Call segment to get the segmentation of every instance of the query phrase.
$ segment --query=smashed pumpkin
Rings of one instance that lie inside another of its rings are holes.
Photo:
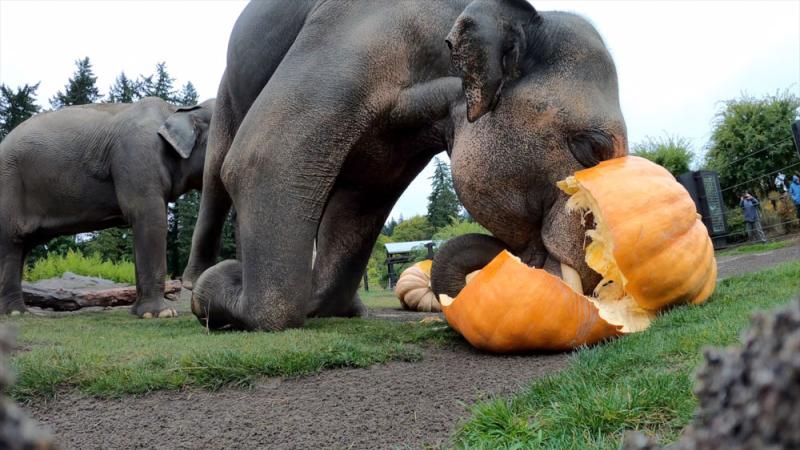
[[[475,347],[490,351],[503,352],[538,350],[563,350],[646,329],[658,311],[677,304],[699,304],[706,300],[715,289],[717,268],[712,243],[689,195],[670,173],[660,166],[640,157],[630,156],[606,161],[577,173],[557,184],[570,197],[567,208],[587,216],[591,212],[596,228],[586,232],[591,241],[586,250],[586,264],[604,277],[591,296],[585,296],[557,277],[537,268],[530,268],[508,252],[502,252],[470,281],[454,300],[442,294],[440,301],[447,321]]]
[[[435,295],[430,287],[430,276],[432,260],[426,260],[417,263],[403,271],[398,279],[395,289],[395,294],[400,301],[404,309],[426,312],[437,312],[441,311],[441,307]]]

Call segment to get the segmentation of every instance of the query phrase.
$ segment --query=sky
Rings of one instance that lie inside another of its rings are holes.
[[[558,10],[575,12],[589,19],[601,33],[616,63],[620,86],[620,99],[632,146],[648,137],[675,135],[688,138],[695,153],[702,154],[711,134],[714,118],[724,101],[746,94],[762,97],[786,89],[800,96],[800,0],[729,1],[649,0],[582,1],[548,0],[532,2],[539,11]],[[49,108],[48,99],[62,88],[74,70],[74,60],[90,56],[103,95],[121,70],[130,76],[152,73],[157,62],[165,61],[178,86],[191,79],[203,100],[214,96],[224,67],[227,41],[234,23],[246,2],[231,0],[170,1],[138,0],[82,1],[0,0],[0,82],[14,87],[41,82],[38,92],[39,104]],[[430,164],[409,187],[391,213],[392,218],[425,214],[433,170]]]

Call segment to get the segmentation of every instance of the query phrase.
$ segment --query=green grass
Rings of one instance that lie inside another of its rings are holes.
[[[369,308],[390,308],[401,309],[401,304],[392,290],[378,289],[379,290],[372,289],[374,290],[367,291],[359,290],[359,295],[365,305]]]
[[[85,394],[101,397],[116,397],[159,390],[192,387],[215,389],[228,385],[245,386],[264,376],[294,376],[339,367],[364,367],[393,360],[412,361],[420,359],[426,345],[435,345],[457,337],[442,324],[403,323],[361,319],[310,319],[305,328],[276,333],[220,332],[208,334],[189,313],[174,320],[140,320],[123,311],[101,313],[89,313],[56,318],[24,317],[4,319],[17,325],[21,332],[19,343],[23,350],[12,357],[11,364],[19,376],[10,394],[17,400],[26,401],[49,397],[60,391],[76,390]]]
[[[792,241],[779,241],[773,242],[744,245],[730,249],[724,249],[716,253],[716,256],[724,256],[764,252],[774,250],[786,247],[790,245]]]
[[[800,293],[800,260],[759,273],[722,281],[713,297],[702,306],[676,308],[660,317],[647,332],[627,336],[605,344],[580,350],[573,355],[567,368],[561,372],[535,381],[520,393],[507,399],[496,399],[474,405],[471,418],[457,429],[453,443],[457,447],[480,448],[595,448],[618,449],[624,429],[639,429],[667,441],[673,441],[689,421],[697,403],[692,393],[692,372],[701,360],[701,350],[705,345],[722,346],[735,343],[755,311],[783,305]]]
[[[86,256],[81,253],[70,250],[66,255],[49,254],[47,258],[36,261],[33,267],[26,268],[24,276],[25,280],[33,282],[44,279],[61,277],[65,271],[85,276],[98,277],[122,283],[135,284],[135,268],[133,263],[125,261],[118,263],[103,260],[99,255]]]

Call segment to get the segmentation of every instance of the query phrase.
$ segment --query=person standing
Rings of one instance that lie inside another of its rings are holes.
[[[789,187],[789,193],[791,197],[795,207],[797,219],[800,220],[800,178],[798,175],[794,175],[791,183]]]
[[[756,238],[760,243],[765,243],[766,239],[760,222],[759,208],[760,204],[758,200],[747,192],[745,192],[740,198],[740,205],[744,211],[744,216],[748,238],[749,242]]]

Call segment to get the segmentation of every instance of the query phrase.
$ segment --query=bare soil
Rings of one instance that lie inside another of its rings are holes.
[[[463,343],[442,349],[431,349],[422,361],[411,363],[397,362],[365,369],[332,370],[311,376],[285,379],[273,378],[265,379],[250,389],[226,389],[216,392],[189,390],[181,392],[163,392],[117,400],[100,400],[73,394],[65,394],[47,403],[35,404],[29,407],[36,419],[52,428],[64,448],[85,449],[201,449],[266,448],[288,449],[317,448],[417,448],[445,443],[459,422],[469,415],[469,405],[491,396],[506,395],[518,390],[532,379],[560,370],[565,366],[569,354],[545,354],[502,356],[483,354]],[[800,259],[800,244],[768,252],[721,257],[718,262],[720,279],[770,267],[788,261]],[[380,309],[371,311],[371,317],[381,320],[418,320],[439,315]]]
[[[68,394],[46,404],[37,404],[30,408],[35,418],[52,428],[64,448],[85,449],[222,449],[247,448],[303,449],[334,448],[416,448],[444,442],[459,421],[469,415],[468,405],[493,395],[506,395],[516,391],[532,379],[561,369],[567,362],[568,354],[551,354],[500,356],[479,353],[464,343],[447,348],[431,350],[422,361],[414,363],[392,363],[365,369],[349,369],[329,371],[311,376],[287,379],[269,378],[247,390],[227,388],[217,392],[193,390],[182,392],[159,392],[142,397],[108,401]]]

